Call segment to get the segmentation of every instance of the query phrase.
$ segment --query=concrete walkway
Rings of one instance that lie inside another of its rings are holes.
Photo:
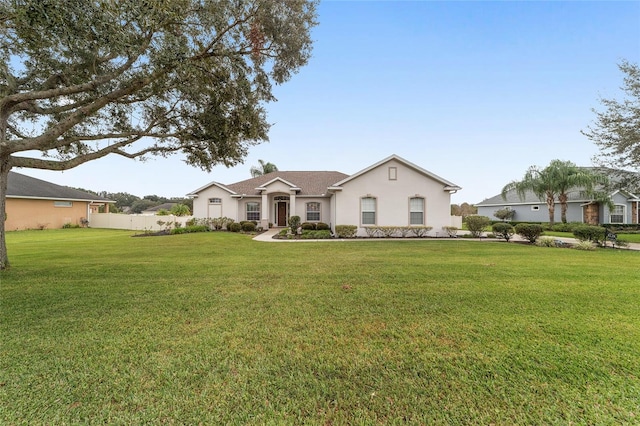
[[[358,241],[377,241],[386,240],[382,238],[332,239],[275,239],[272,237],[279,233],[282,228],[271,228],[266,231],[252,238],[256,241],[268,242],[287,243],[316,242]],[[471,241],[494,242],[505,242],[501,239],[491,238],[480,238],[476,239],[470,238],[430,238],[428,237],[421,240],[428,241]],[[556,240],[571,244],[576,244],[578,240],[566,237],[552,237]],[[640,243],[629,243],[628,247],[623,248],[626,249],[640,251]],[[393,240],[402,241],[416,241],[416,238],[393,238]],[[518,235],[514,235],[511,241],[526,241]],[[462,234],[468,232],[464,231],[458,231]],[[611,247],[610,242],[607,247]]]

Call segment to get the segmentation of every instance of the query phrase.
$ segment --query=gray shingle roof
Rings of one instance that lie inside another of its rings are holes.
[[[102,197],[79,190],[63,186],[58,185],[42,180],[14,172],[9,172],[7,192],[7,197],[14,198],[39,198],[61,200],[94,201],[106,202],[111,201]]]
[[[326,193],[328,187],[348,177],[346,174],[335,171],[276,171],[258,177],[249,179],[224,186],[237,194],[256,195],[260,195],[260,193],[256,188],[260,187],[275,179],[279,178],[301,189],[298,195],[319,196]]]

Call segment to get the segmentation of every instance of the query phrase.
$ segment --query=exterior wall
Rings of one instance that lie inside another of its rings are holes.
[[[434,227],[430,234],[434,235],[444,226],[451,226],[450,203],[450,194],[443,189],[444,185],[395,160],[391,160],[344,184],[341,191],[337,191],[335,195],[336,211],[335,225],[355,225],[359,227],[358,235],[362,236],[366,235],[361,220],[360,201],[362,197],[370,196],[376,198],[376,226],[409,226],[409,199],[413,197],[423,197],[425,201],[425,225]],[[396,167],[397,175],[395,180],[390,179],[389,167]]]
[[[507,204],[496,206],[478,206],[478,215],[489,217],[492,220],[500,220],[493,215],[495,211],[508,207],[516,212],[512,220],[520,222],[549,222],[549,213],[546,203],[543,202],[534,206],[538,206],[538,210],[532,210],[532,204]],[[556,222],[560,220],[560,206],[556,205],[554,216]],[[582,220],[581,216],[578,220]]]
[[[56,207],[53,200],[43,200],[10,198],[6,198],[6,204],[7,220],[5,224],[6,231],[30,229],[38,229],[44,227],[50,229],[62,228],[62,226],[68,223],[75,225],[81,224],[81,218],[88,218],[88,206],[89,202],[83,201],[72,201],[72,207]]]
[[[612,198],[613,203],[616,205],[625,205],[624,224],[629,224],[633,223],[633,210],[631,205],[632,203],[628,202],[627,197],[620,193],[616,193]],[[601,215],[602,223],[611,223],[610,217],[611,213],[607,207],[603,205]]]
[[[214,185],[200,192],[197,197],[193,201],[193,216],[197,218],[208,218],[227,217],[238,221],[238,201],[230,196],[230,193]],[[209,203],[209,198],[221,198],[222,202],[220,206],[213,205]]]
[[[495,211],[508,207],[516,212],[512,220],[518,222],[530,222],[549,223],[549,211],[546,203],[542,202],[537,204],[507,204],[495,206],[478,206],[478,215],[486,216],[493,220],[500,220],[493,215]],[[567,216],[567,222],[583,222],[583,214],[582,205],[586,202],[576,202],[568,203]],[[554,222],[561,222],[561,208],[560,204],[556,203],[554,213]],[[532,210],[532,206],[538,206],[538,210]]]
[[[307,222],[306,212],[306,204],[310,202],[320,202],[320,218],[319,222],[330,224],[332,223],[331,212],[331,204],[330,199],[318,197],[308,197],[310,198],[302,197],[296,197],[296,201],[295,212],[292,212],[291,215],[297,215],[301,218],[301,222]],[[319,221],[309,221],[312,222],[317,222]]]

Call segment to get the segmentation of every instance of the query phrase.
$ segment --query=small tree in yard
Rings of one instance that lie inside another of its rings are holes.
[[[506,208],[504,209],[500,209],[494,212],[494,216],[499,219],[503,221],[505,221],[512,220],[515,215],[515,210],[514,210]]]
[[[275,100],[271,86],[288,81],[311,58],[311,28],[315,26],[317,0],[169,1],[142,1],[136,0],[98,1],[22,0],[0,2],[0,270],[9,267],[4,230],[8,172],[15,167],[64,171],[111,154],[132,158],[182,153],[188,164],[207,170],[218,164],[232,166],[242,162],[250,147],[268,139],[269,122],[266,117],[265,104]]]
[[[534,244],[543,232],[543,227],[538,224],[533,224],[521,223],[516,225],[515,230],[516,233],[527,240],[531,243]]]
[[[512,225],[508,223],[495,223],[492,227],[493,232],[496,237],[505,239],[508,243],[514,234],[514,229]]]
[[[479,238],[482,234],[482,233],[491,223],[489,218],[485,216],[473,215],[466,217],[465,222],[469,231],[474,238]]]

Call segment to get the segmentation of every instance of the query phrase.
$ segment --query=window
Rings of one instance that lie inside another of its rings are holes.
[[[376,225],[376,199],[372,197],[365,197],[361,199],[361,219],[362,225]]]
[[[54,201],[54,207],[71,207],[73,206],[73,202],[71,201]]]
[[[260,221],[260,203],[256,202],[247,202],[246,205],[246,220],[249,221]]]
[[[220,198],[210,198],[209,200],[209,204],[220,204],[222,203],[222,199]]]
[[[395,167],[389,167],[388,171],[389,173],[389,180],[397,180],[397,168]]]
[[[615,205],[614,210],[611,212],[610,217],[610,223],[614,224],[612,223],[620,224],[624,223],[625,211],[625,206],[623,205]]]
[[[424,198],[416,197],[410,199],[410,225],[424,225]]]
[[[540,206],[538,205],[532,205],[531,208],[532,211],[539,211]]]
[[[320,221],[320,203],[318,202],[310,202],[306,204],[306,221]]]

